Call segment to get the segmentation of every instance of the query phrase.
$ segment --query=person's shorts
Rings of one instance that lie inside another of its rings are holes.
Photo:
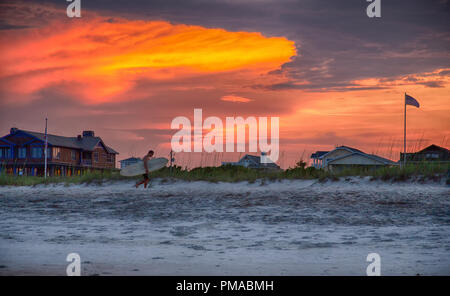
[[[143,174],[143,178],[146,180],[149,180],[149,178],[148,174]]]

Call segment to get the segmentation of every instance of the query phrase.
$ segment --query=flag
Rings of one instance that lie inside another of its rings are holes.
[[[411,105],[416,107],[419,108],[420,106],[419,102],[414,98],[406,94],[405,95],[405,104],[407,105]]]

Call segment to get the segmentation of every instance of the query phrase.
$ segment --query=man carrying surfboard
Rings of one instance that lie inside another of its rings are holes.
[[[144,184],[144,188],[147,188],[148,182],[150,181],[149,177],[149,173],[148,162],[153,156],[155,151],[151,150],[143,157],[143,162],[145,170],[145,174],[143,174],[143,178],[145,178],[140,182],[136,183],[136,188],[137,188],[142,184]]]
[[[151,149],[144,157],[143,160],[133,164],[123,166],[120,171],[120,175],[130,177],[143,175],[144,179],[140,183],[135,184],[136,188],[143,184],[147,185],[150,181],[148,173],[151,172],[156,171],[165,167],[168,163],[168,159],[163,157],[154,158],[154,153]]]

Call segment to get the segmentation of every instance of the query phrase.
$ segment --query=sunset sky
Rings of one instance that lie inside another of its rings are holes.
[[[136,155],[141,157],[150,147],[163,157],[168,155],[171,136],[177,131],[169,129],[172,119],[178,116],[193,118],[193,108],[203,108],[203,117],[216,116],[224,120],[228,116],[280,116],[280,164],[284,167],[292,166],[300,157],[309,161],[309,155],[316,150],[330,150],[337,145],[347,145],[397,161],[403,142],[403,101],[405,92],[417,99],[421,108],[408,107],[408,151],[414,151],[432,143],[450,148],[450,0],[381,1],[382,18],[368,18],[366,14],[367,1],[363,0],[338,1],[334,0],[204,0],[200,1],[140,0],[116,1],[97,0],[81,1],[81,18],[67,18],[65,0],[49,1],[1,1],[0,6],[0,129],[2,137],[13,127],[36,131],[44,131],[45,117],[49,117],[49,133],[74,137],[83,130],[92,130],[119,153],[118,160]],[[218,158],[205,156],[201,164],[217,164]],[[224,161],[236,160],[236,154],[222,155]],[[186,165],[188,155],[179,156],[179,164]]]

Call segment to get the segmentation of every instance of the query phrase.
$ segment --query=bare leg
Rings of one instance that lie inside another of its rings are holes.
[[[143,180],[140,182],[136,183],[135,187],[136,186],[137,189],[142,183],[143,185],[146,181],[147,180]]]

